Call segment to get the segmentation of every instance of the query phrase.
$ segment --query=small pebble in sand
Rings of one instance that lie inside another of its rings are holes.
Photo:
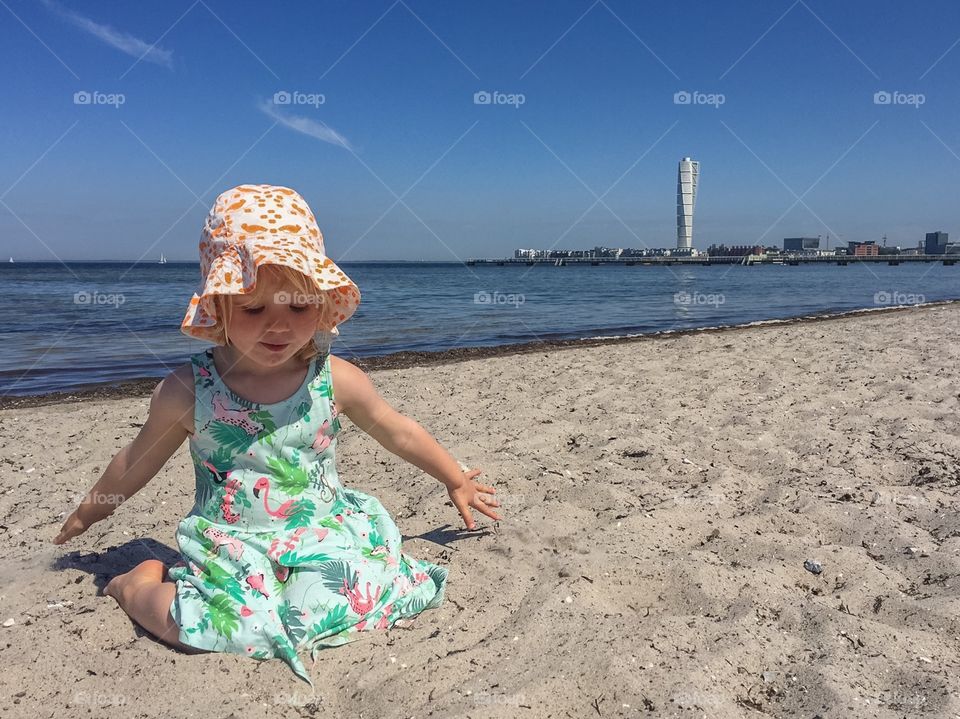
[[[572,603],[573,600],[571,596],[568,595],[564,600],[565,603]]]
[[[811,560],[809,559],[804,561],[804,568],[808,571],[816,575],[821,574],[823,570],[822,563],[816,560]]]
[[[13,626],[16,622],[16,620],[15,619],[11,617],[4,621],[3,624],[4,627],[9,627]]]

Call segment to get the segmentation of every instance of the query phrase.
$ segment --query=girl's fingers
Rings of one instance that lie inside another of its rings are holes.
[[[478,511],[491,518],[499,522],[500,518],[495,512],[485,507],[477,507]]]
[[[467,504],[456,498],[451,497],[457,510],[463,519],[468,530],[474,529],[475,525]]]

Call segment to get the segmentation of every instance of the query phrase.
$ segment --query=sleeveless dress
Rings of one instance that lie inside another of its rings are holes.
[[[313,358],[301,389],[284,401],[260,405],[237,396],[225,385],[214,364],[212,348],[191,356],[195,386],[195,433],[189,440],[196,478],[195,503],[189,515],[178,524],[176,538],[182,557],[167,573],[177,590],[169,612],[180,628],[179,641],[196,648],[241,654],[260,660],[279,657],[303,680],[314,685],[297,652],[308,647],[314,662],[319,648],[337,646],[359,638],[355,632],[390,628],[398,619],[411,617],[443,603],[448,569],[401,553],[401,532],[378,499],[340,484],[335,465],[336,434],[341,430],[333,394],[329,353]]]

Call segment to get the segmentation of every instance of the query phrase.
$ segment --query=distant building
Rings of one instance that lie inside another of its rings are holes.
[[[804,237],[796,238],[784,238],[783,243],[783,252],[806,253],[814,253],[819,251],[819,247],[820,241],[819,237],[814,238]]]
[[[677,193],[677,250],[690,250],[692,246],[693,220],[699,174],[699,162],[693,160],[689,157],[684,157],[679,163],[678,170]]]
[[[728,246],[723,244],[719,245],[711,245],[707,250],[707,256],[733,256],[760,255],[765,253],[765,248],[760,245]]]
[[[941,231],[926,233],[925,240],[925,254],[945,254],[948,242],[948,233]]]
[[[860,242],[852,241],[848,243],[848,255],[861,256],[879,256],[879,248],[875,241],[868,241]]]

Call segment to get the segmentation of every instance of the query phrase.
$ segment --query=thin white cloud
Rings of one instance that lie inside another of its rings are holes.
[[[264,101],[259,104],[259,109],[273,119],[291,129],[314,138],[348,149],[353,149],[347,139],[331,128],[320,122],[306,117],[281,113],[271,101]]]
[[[130,34],[96,22],[84,16],[65,8],[52,0],[40,0],[45,6],[82,30],[111,46],[135,58],[167,67],[173,69],[173,55],[171,51],[146,42]]]

